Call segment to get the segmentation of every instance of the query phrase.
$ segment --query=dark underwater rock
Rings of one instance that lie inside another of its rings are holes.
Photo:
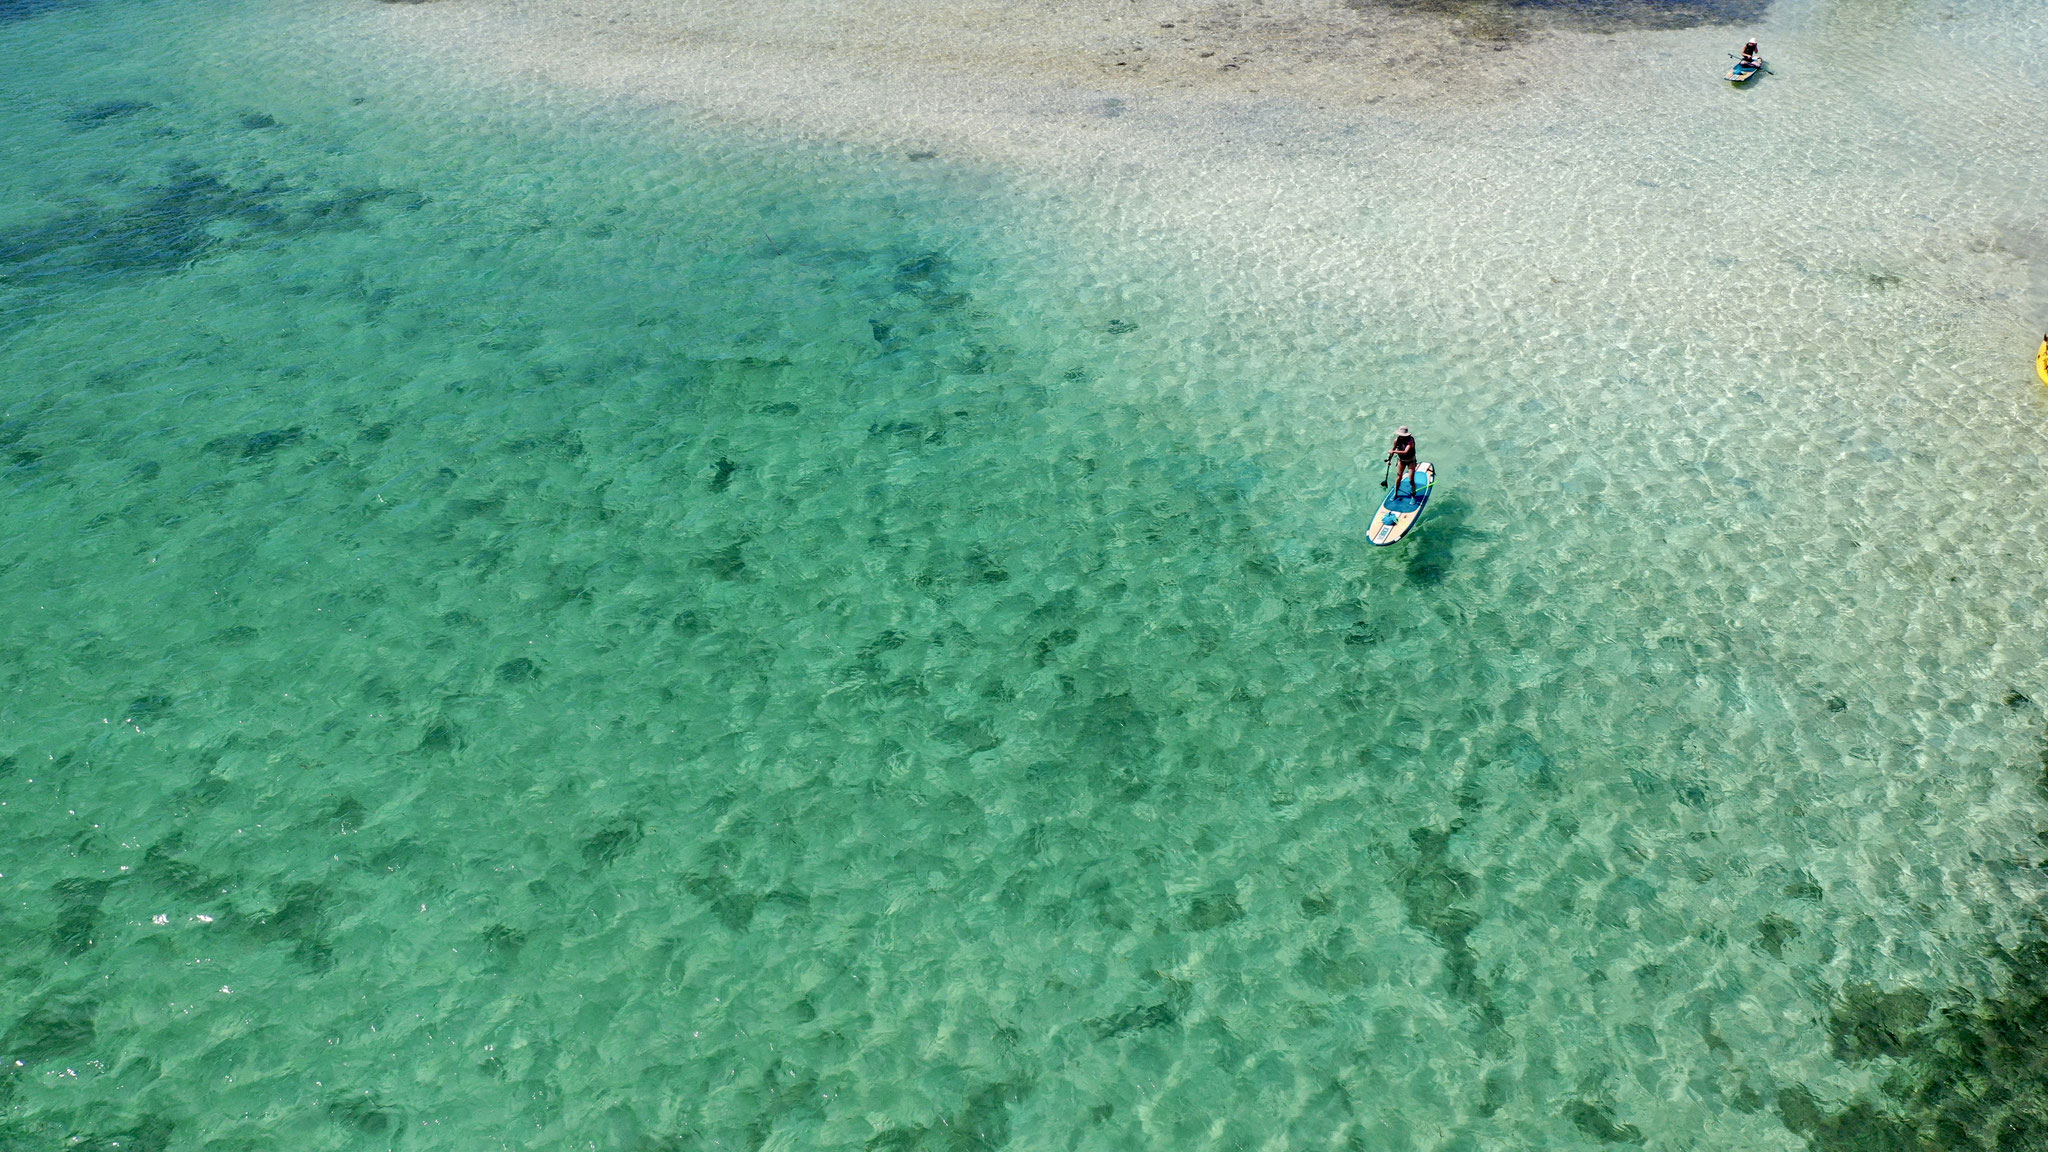
[[[495,924],[485,930],[482,936],[485,949],[495,957],[508,961],[516,958],[526,942],[526,933],[502,924]]]
[[[1858,1100],[1841,1112],[1830,1115],[1824,1111],[1804,1087],[1795,1086],[1780,1091],[1776,1100],[1781,1119],[1788,1129],[1803,1136],[1815,1152],[1933,1152],[1941,1146],[1924,1143],[1913,1125],[1881,1110],[1868,1101]]]
[[[265,458],[284,448],[302,442],[306,436],[303,427],[294,426],[289,428],[273,429],[251,435],[243,445],[241,455],[245,458]]]
[[[78,6],[80,0],[0,0],[0,25]]]
[[[1835,1058],[1846,1061],[1857,1061],[1880,1055],[1897,1057],[1908,1056],[1916,1032],[1927,1020],[1931,1004],[1924,993],[1910,988],[1885,993],[1870,984],[1850,984],[1830,1016]]]
[[[1010,1143],[1009,1106],[1024,1099],[1028,1086],[1009,1083],[984,1085],[970,1093],[958,1114],[927,1125],[886,1129],[865,1141],[862,1152],[994,1152]]]
[[[118,100],[100,103],[81,109],[66,116],[64,121],[74,127],[91,127],[131,116],[140,112],[152,110],[154,106],[148,102],[129,100]]]
[[[335,1095],[330,1098],[326,1107],[327,1115],[338,1124],[370,1137],[384,1137],[403,1125],[402,1118],[393,1110],[380,1104],[374,1093],[363,1091]]]
[[[625,817],[610,822],[585,839],[582,846],[582,854],[586,864],[596,868],[607,865],[628,854],[640,843],[645,833],[644,823],[637,818]]]
[[[0,1041],[0,1065],[11,1069],[16,1063],[31,1066],[53,1059],[72,1056],[84,1051],[96,1038],[96,1004],[86,999],[53,999],[34,1006],[20,1017]]]
[[[22,287],[86,287],[104,279],[175,274],[219,248],[259,239],[281,239],[367,227],[366,207],[394,201],[409,209],[426,203],[420,196],[381,188],[353,188],[331,196],[310,196],[277,182],[245,186],[186,162],[172,165],[164,182],[146,188],[130,199],[67,211],[0,232],[0,281]],[[100,116],[93,124],[139,112],[125,103],[103,105],[82,115]]]
[[[359,830],[368,821],[369,813],[365,805],[353,797],[344,796],[337,799],[326,815],[325,821],[335,833],[351,834]]]
[[[173,706],[173,701],[168,695],[160,693],[149,693],[137,697],[129,702],[124,713],[125,719],[136,722],[154,721],[169,714]]]
[[[175,857],[182,847],[181,837],[173,836],[150,847],[145,853],[142,865],[136,874],[145,881],[186,899],[202,901],[218,897],[233,885],[229,877],[210,872]]]
[[[738,581],[750,578],[747,563],[742,551],[744,541],[737,541],[704,557],[699,563],[720,579]]]
[[[1039,639],[1033,646],[1034,661],[1041,667],[1047,664],[1058,651],[1077,642],[1080,635],[1076,629],[1068,627],[1056,629]]]
[[[1189,931],[1206,931],[1233,922],[1245,915],[1234,894],[1228,893],[1214,893],[1195,897],[1190,903],[1184,920]]]
[[[1110,1017],[1100,1018],[1087,1022],[1098,1039],[1112,1039],[1126,1035],[1172,1024],[1179,1019],[1180,1009],[1170,1001],[1133,1007]]]
[[[765,902],[778,901],[800,907],[808,903],[808,898],[801,893],[777,890],[765,893],[750,892],[741,888],[720,871],[685,877],[684,886],[705,903],[720,923],[735,933],[744,932]]]
[[[1758,946],[1774,958],[1782,958],[1784,945],[1800,935],[1800,929],[1790,921],[1773,914],[1764,917],[1757,925]]]
[[[970,553],[966,561],[967,574],[966,578],[968,583],[1002,583],[1010,579],[1010,573],[999,563],[983,551],[977,549]]]
[[[313,883],[294,884],[286,890],[282,901],[275,910],[254,920],[249,928],[254,936],[267,942],[290,942],[294,959],[309,964],[315,971],[324,971],[331,966],[332,947],[327,934],[329,910],[336,902],[334,893],[325,886]]]
[[[1438,14],[1458,21],[1468,34],[1485,39],[1520,39],[1531,23],[1539,21],[1594,31],[1619,31],[1632,28],[1679,29],[1705,25],[1755,23],[1770,7],[1769,0],[1345,0],[1347,8],[1362,11],[1376,10]]]
[[[93,947],[106,893],[112,886],[110,881],[69,878],[57,882],[52,889],[62,911],[51,936],[59,952],[68,955],[80,954]]]
[[[1399,894],[1410,924],[1430,936],[1444,949],[1446,978],[1451,996],[1479,1007],[1483,1019],[1497,1023],[1499,1014],[1478,974],[1478,958],[1467,940],[1481,918],[1470,902],[1478,887],[1477,878],[1455,866],[1448,856],[1448,843],[1462,825],[1454,824],[1450,830],[1413,829],[1409,836],[1416,850],[1416,859],[1403,875]]]
[[[419,752],[431,754],[448,753],[459,750],[463,745],[460,730],[452,723],[445,720],[437,720],[428,726],[415,750]]]
[[[1609,1105],[1580,1100],[1565,1105],[1564,1114],[1582,1132],[1604,1143],[1636,1143],[1642,1140],[1642,1133],[1633,1125],[1617,1122]]]
[[[1937,1010],[1936,998],[1919,989],[1880,990],[1868,984],[1846,987],[1829,1020],[1837,1058],[1854,1064],[1880,1057],[1898,1062],[1886,1080],[1882,1098],[1856,1097],[1831,1112],[1803,1086],[1789,1086],[1777,1094],[1778,1111],[1787,1128],[1803,1136],[1813,1152],[2038,1152],[2048,1148],[2048,939],[2037,938],[1996,955],[2006,972],[2006,990],[1991,998],[1972,998],[1956,992]]]

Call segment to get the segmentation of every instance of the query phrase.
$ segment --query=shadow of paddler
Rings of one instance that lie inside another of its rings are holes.
[[[1392,546],[1401,551],[1405,574],[1412,583],[1432,587],[1442,582],[1452,569],[1457,548],[1465,540],[1479,534],[1467,524],[1469,509],[1465,502],[1454,496],[1433,497],[1420,517],[1403,540]]]

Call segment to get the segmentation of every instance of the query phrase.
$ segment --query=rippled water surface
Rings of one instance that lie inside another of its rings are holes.
[[[2048,993],[2041,901],[2047,396],[2030,375],[2048,82],[2007,33],[2043,25],[2034,9],[1781,4],[1777,76],[1741,93],[1710,83],[1649,111],[1564,101],[1543,133],[1367,123],[1413,164],[1291,183],[1246,216],[1313,231],[1312,261],[1199,208],[1149,209],[1141,187],[766,138],[544,91],[504,104],[431,67],[361,51],[352,14],[109,2],[0,9],[0,1147],[192,1149],[1797,1148],[2048,1147],[2038,1080]],[[1396,549],[1365,546],[1385,435],[1414,424],[1440,481],[1421,528]],[[1887,64],[1901,42],[1945,69]]]

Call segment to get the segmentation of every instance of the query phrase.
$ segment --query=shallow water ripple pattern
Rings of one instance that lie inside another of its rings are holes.
[[[990,169],[739,137],[573,102],[473,106],[395,65],[298,81],[300,18],[262,5],[102,5],[41,9],[0,29],[6,136],[0,207],[0,603],[0,1147],[154,1148],[1784,1148],[2043,1146],[2035,1060],[2048,962],[2038,919],[2044,804],[2041,438],[2017,390],[1956,397],[1930,432],[1929,401],[1984,373],[1974,336],[2012,318],[2006,297],[1954,302],[1935,331],[1871,272],[1828,263],[1794,286],[1874,335],[1770,347],[1769,309],[1735,295],[1684,299],[1606,211],[1687,214],[1645,145],[1641,184],[1587,187],[1577,288],[1547,307],[1514,240],[1464,248],[1408,200],[1375,219],[1431,272],[1362,291],[1338,325],[1315,289],[1255,308],[1256,273],[1223,275]],[[1405,547],[1366,548],[1380,438],[1397,421],[1422,427],[1448,481]],[[1443,337],[1444,318],[1484,316],[1492,336]],[[1959,511],[1929,518],[1923,492],[1948,482]],[[1870,351],[1892,340],[1926,354],[1902,367]]]

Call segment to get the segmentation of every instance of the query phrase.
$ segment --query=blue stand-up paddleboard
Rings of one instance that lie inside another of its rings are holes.
[[[1387,495],[1374,517],[1368,533],[1369,543],[1378,546],[1390,545],[1402,539],[1418,519],[1429,498],[1434,480],[1433,465],[1420,462],[1412,476],[1413,492],[1408,482],[1398,483],[1392,491],[1400,495]]]

